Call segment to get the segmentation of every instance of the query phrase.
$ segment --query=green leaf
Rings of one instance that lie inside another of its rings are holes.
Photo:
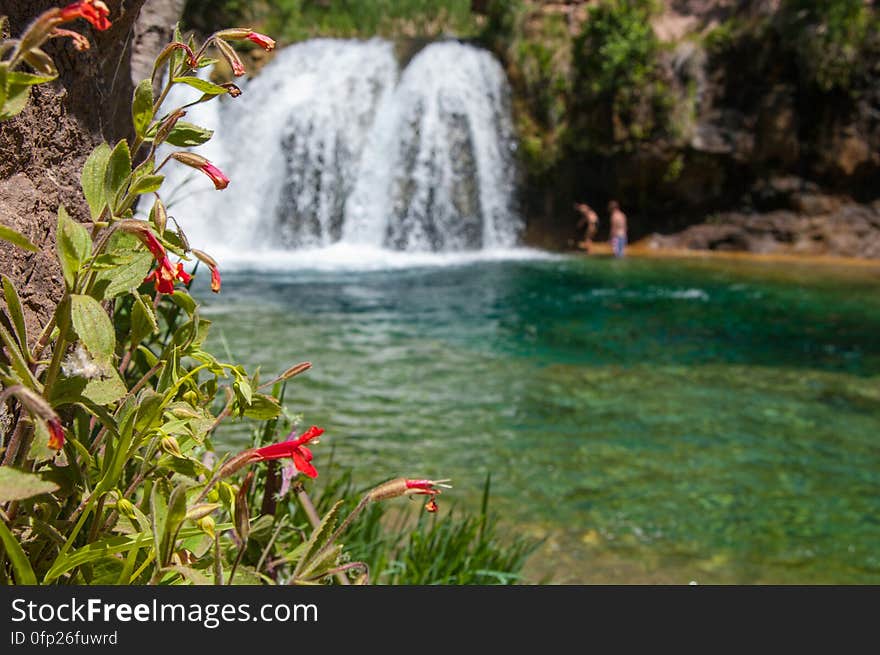
[[[149,547],[153,538],[152,534],[143,532],[136,535],[127,535],[108,537],[89,544],[73,552],[58,557],[44,577],[43,583],[48,584],[75,567],[107,557],[137,549]],[[187,538],[200,535],[201,531],[196,528],[189,528],[181,531],[181,537]],[[219,532],[231,529],[231,524],[226,523],[215,526]]]
[[[10,85],[33,86],[51,81],[56,77],[51,75],[42,75],[34,74],[18,71],[7,72],[7,84]]]
[[[149,335],[158,333],[159,326],[149,297],[138,294],[136,294],[131,316],[130,345],[134,347],[141,343]]]
[[[275,399],[269,396],[261,394],[254,394],[251,400],[251,404],[244,410],[244,416],[250,418],[257,420],[267,420],[278,417],[281,413],[281,407]]]
[[[4,521],[0,518],[0,540],[12,565],[15,578],[17,583],[23,585],[36,585],[37,581],[28,559],[21,546],[9,529]]]
[[[17,85],[9,84],[6,89],[6,95],[4,103],[0,108],[0,121],[6,120],[15,116],[23,111],[26,106],[30,96],[31,85]]]
[[[193,315],[197,308],[196,302],[193,299],[187,292],[177,289],[170,297],[170,299],[190,316]]]
[[[48,77],[47,81],[57,78],[58,73],[57,69],[51,57],[41,49],[36,47],[32,47],[26,52],[22,53],[23,59],[35,70]]]
[[[305,553],[299,561],[294,574],[294,578],[300,577],[301,573],[311,564],[313,560],[327,543],[335,528],[339,512],[344,501],[340,499],[323,518],[320,524],[313,532],[310,538],[306,544]]]
[[[180,147],[189,147],[201,145],[210,140],[214,133],[213,131],[185,121],[178,121],[166,139],[166,142],[172,145]]]
[[[252,388],[247,378],[243,376],[239,376],[233,384],[233,388],[240,396],[246,406],[251,405],[253,394]]]
[[[162,537],[159,552],[161,556],[160,560],[165,566],[170,562],[179,530],[186,516],[186,491],[191,485],[187,483],[181,483],[173,490],[169,499]]]
[[[85,163],[81,176],[81,185],[86,199],[89,206],[92,219],[97,220],[101,214],[106,204],[105,179],[111,148],[107,143],[102,143],[91,152]]]
[[[101,379],[97,379],[89,380],[82,392],[82,397],[87,399],[98,405],[105,406],[115,402],[127,394],[127,389],[124,383],[116,371],[111,368],[109,376]]]
[[[227,93],[227,89],[223,87],[202,79],[195,77],[177,77],[173,79],[173,83],[183,83],[202,92],[202,93],[214,96]]]
[[[108,160],[104,181],[104,186],[106,202],[111,206],[111,210],[115,210],[115,202],[123,190],[128,179],[132,172],[131,158],[127,142],[124,139],[119,141],[111,153]]]
[[[0,502],[22,500],[42,494],[56,491],[59,487],[54,482],[46,481],[36,474],[17,470],[3,465],[0,469]]]
[[[58,222],[56,234],[56,244],[59,260],[65,281],[69,289],[73,289],[78,274],[84,262],[91,256],[92,242],[87,230],[81,225],[71,219],[63,206],[59,206],[58,213]]]
[[[128,193],[133,196],[154,192],[160,188],[164,180],[164,175],[145,175],[139,178],[130,186]]]
[[[194,585],[201,586],[211,585],[213,580],[198,570],[180,565],[172,565],[168,570],[176,572],[181,575],[182,578]]]
[[[153,258],[149,252],[134,254],[128,262],[122,265],[111,269],[100,271],[95,278],[94,288],[101,299],[108,300],[130,292],[140,286],[152,266]]]
[[[148,387],[144,388],[138,397],[138,405],[135,429],[141,432],[145,432],[157,426],[162,418],[162,412],[165,405],[164,394],[157,393]]]
[[[116,344],[114,328],[109,317],[98,301],[90,296],[73,294],[71,298],[71,316],[73,327],[81,341],[96,359],[109,362],[114,354]]]
[[[29,353],[25,320],[20,299],[12,282],[8,277],[3,277],[3,289],[7,307],[15,328],[22,354],[27,358]]]
[[[59,378],[52,386],[51,393],[49,400],[51,405],[55,407],[81,402],[86,385],[88,381],[82,376]]]
[[[145,79],[138,84],[134,92],[132,107],[132,114],[133,122],[136,134],[143,139],[153,118],[153,88],[151,79]]]
[[[20,347],[18,342],[6,329],[0,322],[0,339],[6,347],[11,365],[18,377],[20,382],[32,389],[37,390],[41,388],[31,372],[25,355],[20,351]]]
[[[336,567],[340,555],[342,551],[342,546],[338,545],[332,545],[319,553],[305,566],[300,575],[307,580],[315,580],[319,579],[325,575],[332,569]]]
[[[0,240],[4,240],[23,249],[33,252],[38,252],[39,248],[33,244],[30,240],[12,228],[0,224]]]
[[[152,522],[152,533],[153,547],[160,567],[164,565],[161,555],[162,551],[162,542],[164,534],[168,508],[167,504],[163,496],[160,484],[154,484],[150,498],[150,515]]]

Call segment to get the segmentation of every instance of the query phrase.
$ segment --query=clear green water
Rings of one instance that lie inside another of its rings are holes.
[[[548,261],[486,262],[459,266],[366,272],[227,273],[218,299],[197,289],[214,324],[213,345],[269,375],[299,361],[312,360],[315,368],[288,388],[289,409],[328,429],[317,456],[336,446],[336,456],[353,467],[364,484],[399,475],[454,478],[455,488],[443,500],[476,510],[482,481],[492,471],[495,509],[509,529],[547,539],[529,566],[530,579],[555,582],[880,583],[880,275],[877,270],[738,262],[568,258]],[[244,430],[231,428],[223,436],[231,446],[244,441]]]

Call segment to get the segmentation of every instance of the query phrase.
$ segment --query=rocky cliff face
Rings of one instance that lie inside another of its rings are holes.
[[[173,11],[158,12],[158,21],[137,20],[142,8],[176,4],[162,0],[109,0],[111,28],[105,32],[96,32],[83,21],[75,27],[90,39],[92,47],[86,52],[75,52],[69,39],[55,39],[44,47],[55,61],[60,73],[57,82],[35,87],[30,104],[21,115],[0,125],[0,222],[19,230],[42,249],[38,254],[26,253],[0,240],[0,272],[11,279],[22,295],[31,339],[38,337],[40,327],[52,312],[61,290],[61,275],[54,259],[55,228],[58,208],[62,203],[74,218],[84,222],[88,220],[88,209],[80,191],[79,172],[88,154],[101,140],[114,141],[128,136],[131,129],[130,100],[133,91],[132,61],[153,60],[161,40],[145,38],[145,34],[165,31],[168,35],[176,18]],[[16,36],[39,13],[59,3],[48,0],[16,0],[5,4],[0,12],[9,17],[9,33]]]
[[[526,56],[527,47],[504,52],[520,96],[520,126],[541,144],[529,163],[525,198],[531,242],[562,248],[575,237],[572,201],[587,201],[601,208],[609,198],[619,199],[630,216],[634,238],[653,233],[673,234],[713,217],[712,226],[682,239],[654,239],[655,244],[771,250],[777,233],[779,250],[790,248],[789,231],[804,228],[806,241],[794,238],[808,251],[878,257],[871,231],[877,228],[871,204],[880,194],[880,50],[870,22],[859,44],[828,42],[831,30],[860,30],[859,20],[877,21],[872,5],[865,3],[864,15],[831,16],[844,26],[828,25],[786,0],[667,0],[650,18],[657,43],[635,89],[587,90],[615,50],[593,59],[578,38],[594,15],[587,10],[597,2],[527,3],[525,40],[541,43],[554,55],[543,76],[563,89],[556,96],[558,120],[549,115],[534,79],[529,87],[529,68],[538,58]],[[630,47],[624,27],[598,46]],[[578,56],[590,63],[577,76]],[[719,238],[720,232],[739,234],[733,239]],[[767,231],[767,221],[785,228]]]

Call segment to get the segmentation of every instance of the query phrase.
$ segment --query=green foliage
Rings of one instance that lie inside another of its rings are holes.
[[[209,0],[188,0],[184,16],[187,25],[207,31],[215,29],[222,23],[235,22],[260,24],[266,30],[290,42],[318,36],[349,37],[394,36],[431,37],[450,32],[463,36],[476,34],[477,26],[470,10],[470,0],[275,0],[263,3],[244,3],[239,0],[225,0],[219,3]]]
[[[837,89],[847,91],[868,74],[880,51],[877,34],[880,24],[875,8],[862,0],[786,0],[782,8],[784,36],[788,39],[798,58],[798,64],[805,79],[825,92]]]
[[[659,46],[650,24],[650,16],[653,10],[653,3],[642,0],[637,1],[605,0],[590,10],[582,32],[575,42],[575,66],[581,81],[589,86],[588,93],[595,96],[618,92],[629,87],[641,88],[651,79],[656,67],[656,58]]]
[[[667,130],[672,99],[659,64],[660,45],[649,24],[657,4],[650,0],[627,2],[620,0],[604,0],[591,8],[582,32],[574,42],[573,64],[574,72],[573,110],[580,119],[575,121],[574,142],[589,145],[606,142],[610,139],[615,142],[638,141],[652,138]]]
[[[468,512],[453,508],[445,515],[428,515],[419,507],[415,510],[386,503],[371,504],[342,537],[350,557],[368,564],[372,583],[402,585],[425,584],[485,585],[523,583],[522,569],[528,556],[540,545],[539,541],[522,537],[505,538],[499,533],[496,520],[489,515],[489,481],[487,477],[483,499],[478,513]],[[357,496],[350,470],[340,470],[330,478],[315,502],[320,511],[324,511],[336,497],[346,498],[347,507],[354,507],[351,499]]]
[[[246,29],[210,35],[202,47],[176,39],[157,59],[151,79],[138,84],[132,99],[133,139],[99,145],[86,160],[80,181],[93,221],[89,230],[58,207],[57,257],[65,283],[59,304],[34,345],[28,340],[19,294],[10,280],[2,280],[6,311],[0,314],[0,401],[17,417],[11,433],[4,434],[0,480],[0,580],[31,584],[225,584],[367,582],[367,564],[353,560],[341,541],[364,512],[375,517],[379,501],[416,493],[430,496],[429,512],[443,483],[400,478],[382,487],[383,495],[365,494],[357,504],[339,499],[319,518],[301,481],[282,504],[275,459],[290,459],[305,475],[315,476],[305,444],[324,432],[318,427],[283,439],[282,401],[285,382],[311,365],[297,364],[267,383],[237,364],[221,361],[204,348],[210,326],[187,289],[191,277],[168,257],[187,259],[190,254],[213,270],[217,265],[209,255],[192,249],[178,226],[170,229],[160,195],[164,165],[185,165],[214,175],[210,162],[194,152],[174,151],[157,163],[157,146],[198,145],[211,139],[212,131],[180,122],[184,107],[162,110],[172,86],[183,83],[202,92],[201,103],[228,92],[227,88],[194,79],[193,72],[214,62],[205,54],[212,43],[229,63],[238,57],[224,39],[246,39]],[[484,511],[480,519],[458,522],[437,521],[424,539],[412,532],[406,550],[392,550],[412,579],[442,582],[507,581],[526,555],[524,544],[500,556]],[[225,420],[262,420],[252,447],[219,462],[207,461],[215,431]],[[444,567],[428,569],[428,552],[435,546],[448,561]],[[28,250],[33,244],[9,228],[0,237]],[[34,46],[4,63],[3,75],[33,54]],[[135,213],[139,201],[152,204],[148,221]],[[52,13],[32,23],[29,31],[51,23]],[[17,43],[41,43],[28,31]],[[153,82],[164,79],[158,99],[153,96]]]

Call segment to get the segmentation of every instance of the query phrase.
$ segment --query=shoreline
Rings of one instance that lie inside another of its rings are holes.
[[[787,253],[757,253],[745,251],[728,251],[674,248],[660,248],[650,245],[647,239],[642,239],[627,246],[626,253],[627,257],[667,259],[721,259],[733,261],[776,263],[816,264],[825,266],[854,267],[880,270],[880,259],[875,259],[856,257],[845,257],[833,255],[818,255]],[[592,252],[588,254],[578,250],[568,250],[566,254],[579,254],[589,257],[611,257],[613,254],[610,242],[594,242]]]

